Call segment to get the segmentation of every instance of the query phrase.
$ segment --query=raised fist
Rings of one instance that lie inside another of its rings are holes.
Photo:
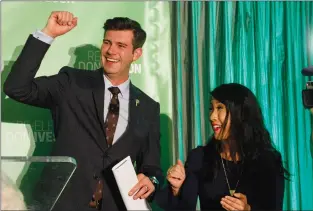
[[[68,32],[74,28],[77,24],[77,17],[74,17],[74,15],[72,13],[64,11],[55,11],[53,12],[52,12],[49,18],[45,27],[42,31],[44,33],[54,38],[58,36],[62,35]]]

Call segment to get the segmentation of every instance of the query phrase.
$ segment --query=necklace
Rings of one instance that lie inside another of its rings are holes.
[[[224,172],[225,176],[229,191],[230,195],[233,196],[238,186],[239,182],[240,179],[239,178],[236,184],[235,189],[231,189],[230,186],[227,175],[226,171],[222,157],[223,156],[220,156],[222,165],[223,167]],[[242,174],[242,171],[241,172]]]

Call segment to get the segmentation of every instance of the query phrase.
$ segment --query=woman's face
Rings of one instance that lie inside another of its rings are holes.
[[[211,101],[210,114],[210,119],[213,131],[214,131],[214,135],[215,139],[219,140],[223,140],[227,139],[229,135],[230,125],[230,120],[231,118],[229,113],[228,117],[228,121],[226,123],[226,116],[227,112],[226,107],[224,104],[213,98]],[[224,126],[224,130],[223,128]]]

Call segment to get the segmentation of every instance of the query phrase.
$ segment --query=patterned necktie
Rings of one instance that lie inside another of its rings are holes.
[[[108,112],[105,123],[106,125],[106,129],[105,127],[106,133],[106,137],[109,148],[112,144],[114,136],[119,115],[119,104],[118,95],[120,91],[118,87],[111,87],[107,89],[113,94],[111,95],[113,95],[110,102]],[[95,192],[94,193],[92,197],[92,199],[89,203],[89,206],[96,209],[101,210],[102,204],[103,179],[98,179]]]
[[[118,95],[120,92],[119,88],[117,87],[110,87],[109,90],[111,92],[113,96],[112,96],[108,111],[108,113],[106,119],[106,136],[107,142],[109,146],[112,146],[114,136],[116,129],[118,119],[119,115],[119,104]]]

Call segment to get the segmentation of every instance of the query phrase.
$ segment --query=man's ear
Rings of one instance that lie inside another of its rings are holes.
[[[142,54],[142,48],[137,48],[134,50],[133,57],[133,62],[140,58]]]

